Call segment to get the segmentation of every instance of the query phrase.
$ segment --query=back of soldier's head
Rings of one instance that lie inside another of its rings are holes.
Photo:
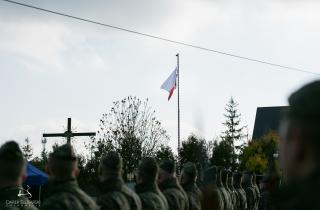
[[[212,167],[207,168],[204,173],[203,181],[203,185],[214,184],[216,184],[217,178],[217,168],[216,166],[212,166]]]
[[[138,167],[138,177],[142,179],[144,183],[145,182],[155,182],[156,178],[157,178],[158,170],[158,165],[155,159],[151,157],[145,157],[141,162]]]
[[[234,180],[235,187],[236,186],[242,186],[243,178],[243,173],[239,171],[238,171],[233,174]]]
[[[227,169],[222,169],[221,171],[221,175],[223,183],[226,184],[228,180],[228,176],[229,172]]]
[[[77,158],[73,148],[70,144],[64,144],[54,149],[54,150],[49,156],[48,164],[49,170],[49,172],[53,174],[55,178],[60,179],[64,179],[71,178],[75,176],[74,173],[78,170],[77,165]]]
[[[252,184],[252,182],[253,176],[251,171],[245,171],[243,174],[243,185],[246,186],[251,186]]]
[[[161,162],[159,166],[161,170],[165,171],[167,173],[172,175],[175,174],[176,170],[176,165],[174,161],[172,160],[165,160]]]
[[[23,154],[19,146],[16,142],[12,141],[11,141],[4,143],[0,148],[0,179],[3,181],[8,181],[13,182],[22,181],[18,178],[22,178],[25,168],[25,164]]]
[[[189,181],[196,181],[196,180],[198,173],[197,168],[195,164],[191,162],[187,162],[183,167],[182,171],[182,175],[186,176]]]
[[[288,180],[301,179],[305,178],[317,168],[319,168],[320,161],[320,92],[320,81],[316,81],[308,84],[299,89],[290,96],[288,100],[290,105],[284,116],[284,117],[281,123],[280,136],[281,137],[279,150],[280,156],[279,155],[282,170],[284,175]]]
[[[253,172],[252,175],[252,180],[253,184],[256,184],[257,182],[257,176],[255,172]]]
[[[100,170],[102,170],[102,172],[107,174],[111,176],[118,176],[121,174],[122,168],[122,158],[118,152],[114,151],[111,151],[109,152],[101,158],[100,165]]]
[[[289,130],[288,134],[287,139],[290,139],[290,135],[292,135],[295,130],[299,130],[301,135],[300,136],[302,143],[309,144],[318,151],[316,153],[320,157],[320,110],[320,81],[316,81],[311,83],[304,86],[290,96],[288,100],[290,106],[284,117],[286,119],[289,121]]]

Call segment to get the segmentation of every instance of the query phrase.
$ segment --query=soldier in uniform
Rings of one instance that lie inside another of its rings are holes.
[[[234,187],[234,183],[233,174],[229,169],[228,174],[228,188],[229,188],[232,199],[232,201],[233,209],[236,210],[237,202],[237,193]]]
[[[99,185],[101,193],[98,197],[97,200],[98,205],[101,207],[101,210],[141,210],[142,208],[141,201],[138,195],[126,186],[121,176],[122,174],[122,159],[118,152],[110,151],[101,159],[99,169],[99,177],[100,185]]]
[[[248,172],[245,172],[244,175],[243,187],[246,193],[247,203],[247,209],[249,210],[253,210],[255,209],[256,195],[255,189],[254,189],[252,181],[253,178],[252,173]]]
[[[196,184],[197,176],[197,169],[195,164],[190,162],[189,162],[184,165],[181,175],[181,180],[180,182],[182,187],[187,194],[188,195],[189,205],[189,210],[201,210],[201,199],[202,197],[201,192]]]
[[[176,166],[174,161],[170,160],[166,160],[161,162],[159,172],[158,183],[161,190],[165,196],[168,202],[169,208],[169,210],[189,210],[189,204],[188,197],[187,195],[178,182],[177,178],[176,177]]]
[[[0,210],[35,210],[37,209],[26,197],[22,196],[20,192],[23,178],[25,171],[25,161],[23,157],[23,154],[20,149],[17,143],[13,141],[9,141],[4,144],[0,147]]]
[[[203,184],[201,188],[202,194],[202,210],[224,210],[224,204],[223,199],[221,193],[218,188],[217,183],[217,169],[214,165],[205,171],[203,180]]]
[[[167,201],[165,197],[160,190],[157,185],[156,180],[158,173],[158,166],[154,158],[149,157],[142,160],[138,168],[136,176],[137,178],[137,185],[135,186],[135,190],[136,192],[139,196],[141,200],[143,210],[167,210],[169,209]]]
[[[262,179],[261,184],[261,191],[259,205],[259,210],[266,210],[273,209],[271,204],[270,202],[271,184],[271,176],[269,176],[268,174]]]
[[[225,187],[223,182],[222,179],[222,173],[224,169],[223,167],[218,167],[217,181],[217,185],[221,193],[223,199],[224,205],[224,210],[232,210],[232,202],[230,196],[230,195]]]
[[[246,193],[242,187],[243,175],[241,172],[238,172],[234,173],[234,184],[237,194],[237,204],[235,209],[240,210],[246,210],[247,208],[247,200]]]
[[[99,208],[91,198],[83,191],[79,187],[77,183],[76,178],[79,172],[77,158],[73,148],[70,144],[65,144],[58,147],[49,155],[48,163],[46,169],[49,175],[49,180],[47,192],[43,203],[40,208],[44,210],[68,210],[72,209],[83,210],[98,210]]]
[[[221,173],[222,180],[224,187],[228,194],[230,203],[231,210],[235,209],[234,208],[234,203],[235,199],[233,194],[230,188],[229,187],[228,183],[229,175],[229,171],[225,169],[223,169]]]
[[[259,206],[260,196],[260,192],[259,188],[257,184],[257,177],[255,173],[253,173],[253,185],[255,192],[256,195],[255,208],[253,209],[258,210]]]
[[[306,85],[292,94],[289,98],[289,107],[282,120],[280,131],[280,145],[279,154],[280,162],[283,174],[286,179],[282,188],[278,193],[274,194],[273,202],[275,206],[275,209],[288,210],[305,209],[312,210],[316,210],[320,209],[320,202],[319,198],[320,190],[320,120],[320,82],[319,80]]]

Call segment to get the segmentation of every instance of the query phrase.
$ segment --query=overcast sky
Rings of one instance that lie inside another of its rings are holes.
[[[176,93],[170,102],[166,101],[168,94],[159,87],[176,66],[176,53],[180,52],[181,92],[181,126],[183,139],[193,132],[210,140],[219,135],[222,130],[224,108],[231,95],[238,101],[243,125],[248,125],[250,135],[252,133],[257,106],[271,106],[286,105],[289,94],[307,82],[317,79],[315,75],[293,72],[275,67],[259,64],[135,35],[26,8],[0,1],[0,96],[1,100],[0,117],[0,144],[9,139],[15,139],[22,143],[25,137],[29,137],[37,155],[41,149],[41,137],[43,132],[63,132],[66,126],[67,117],[73,117],[73,127],[78,131],[96,131],[102,114],[110,110],[113,101],[118,100],[129,95],[135,95],[142,99],[149,98],[151,107],[156,110],[156,114],[170,134],[172,148],[177,146],[177,118]],[[76,0],[23,0],[22,2],[109,24],[197,45],[312,71],[319,73],[320,2],[315,0],[187,0],[129,0],[125,1],[97,0],[92,1]],[[76,147],[81,147],[86,139],[79,138]]]

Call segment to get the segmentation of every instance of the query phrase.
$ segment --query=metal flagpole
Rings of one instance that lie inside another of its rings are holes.
[[[177,80],[178,96],[178,153],[179,155],[180,147],[180,77],[179,62],[179,54],[180,53],[176,54],[177,58]]]

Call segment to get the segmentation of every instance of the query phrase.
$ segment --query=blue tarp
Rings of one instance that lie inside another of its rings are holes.
[[[35,167],[29,163],[28,163],[26,168],[27,178],[24,182],[25,185],[34,186],[41,186],[47,183],[48,181],[48,175]]]

